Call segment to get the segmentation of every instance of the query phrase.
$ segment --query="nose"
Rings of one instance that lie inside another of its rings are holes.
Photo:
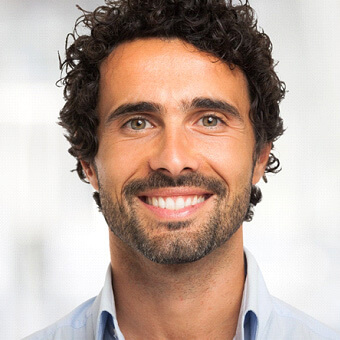
[[[161,171],[165,174],[175,177],[183,174],[187,172],[193,172],[198,170],[199,166],[199,160],[193,140],[190,139],[186,132],[179,128],[175,128],[171,129],[166,129],[156,143],[155,150],[149,160],[150,168],[155,171]]]

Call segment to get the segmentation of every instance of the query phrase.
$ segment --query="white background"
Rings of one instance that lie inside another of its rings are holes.
[[[63,53],[65,35],[72,30],[74,21],[79,15],[72,0],[13,0],[9,1],[1,0],[0,29],[1,48],[0,57],[0,150],[1,154],[0,239],[0,339],[18,339],[57,320],[85,300],[97,294],[101,288],[109,259],[107,228],[94,203],[90,186],[83,183],[70,170],[74,168],[75,161],[67,152],[68,145],[62,135],[62,129],[56,124],[58,113],[63,104],[62,90],[53,85],[59,76],[57,50]],[[340,0],[257,0],[251,2],[259,17],[259,24],[271,38],[274,46],[273,57],[281,62],[277,68],[280,78],[286,82],[289,91],[280,109],[288,131],[275,146],[283,168],[280,174],[269,177],[269,184],[260,183],[265,199],[257,206],[253,222],[245,224],[245,244],[257,258],[271,293],[340,331],[340,219],[339,215],[340,187],[340,81]],[[76,2],[90,11],[102,2],[97,1],[81,0]]]

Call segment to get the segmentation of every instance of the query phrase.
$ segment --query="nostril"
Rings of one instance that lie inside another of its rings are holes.
[[[169,174],[172,176],[178,176],[184,172],[188,172],[197,171],[199,164],[199,160],[194,151],[187,148],[172,148],[168,147],[162,149],[156,150],[150,157],[148,161],[151,169],[155,171],[160,171],[165,174]]]

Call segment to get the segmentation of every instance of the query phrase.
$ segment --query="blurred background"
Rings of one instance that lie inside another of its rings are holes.
[[[98,294],[102,286],[109,259],[107,228],[94,203],[90,186],[83,183],[70,170],[74,168],[76,162],[67,152],[68,146],[61,128],[56,124],[58,113],[63,104],[62,90],[54,85],[59,76],[57,50],[63,55],[65,37],[73,28],[73,23],[80,13],[75,6],[76,2],[89,11],[103,3],[98,0],[29,0],[1,0],[0,38],[1,42],[0,65],[0,147],[1,157],[0,168],[2,193],[0,197],[0,321],[0,339],[18,339],[55,321],[89,298]],[[340,219],[339,215],[340,187],[340,65],[340,2],[336,0],[251,0],[259,18],[259,24],[271,38],[274,46],[273,55],[280,62],[277,68],[280,78],[286,82],[289,91],[281,107],[287,131],[275,146],[283,168],[282,172],[269,178],[269,184],[260,183],[265,198],[256,208],[254,220],[244,225],[246,246],[256,256],[271,293],[340,331]]]

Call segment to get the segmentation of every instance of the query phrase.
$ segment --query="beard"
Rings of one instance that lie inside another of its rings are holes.
[[[240,189],[234,197],[230,197],[225,182],[196,173],[187,174],[174,178],[167,176],[160,172],[154,172],[147,178],[130,181],[123,189],[122,196],[122,202],[114,201],[108,191],[99,182],[99,194],[102,212],[110,229],[120,240],[133,249],[138,251],[151,261],[161,264],[172,264],[189,263],[199,260],[227,242],[240,227],[246,215],[250,200],[251,184],[247,185]],[[138,215],[138,194],[149,189],[180,186],[195,187],[207,190],[215,195],[214,209],[207,216],[184,221],[168,222],[152,221]],[[166,229],[167,234],[152,235],[152,230],[160,230],[160,228]]]

